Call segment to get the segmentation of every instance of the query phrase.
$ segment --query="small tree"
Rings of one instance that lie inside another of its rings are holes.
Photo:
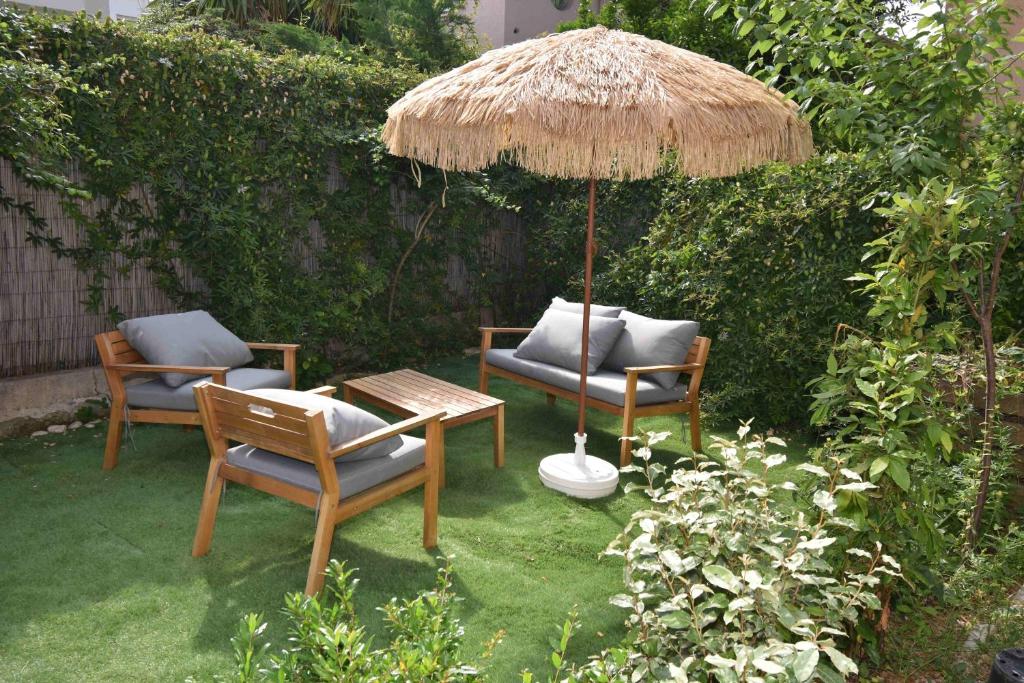
[[[872,327],[837,349],[844,360],[832,360],[826,377],[816,387],[815,422],[841,425],[837,442],[861,430],[855,440],[878,447],[862,449],[854,464],[876,481],[882,477],[894,484],[890,492],[898,498],[914,491],[893,453],[903,456],[946,447],[949,438],[932,419],[908,417],[913,413],[926,414],[935,390],[928,373],[928,355],[937,351],[933,342],[954,341],[943,335],[955,299],[976,322],[986,360],[985,426],[977,498],[966,535],[970,546],[978,543],[989,484],[995,410],[995,361],[993,325],[1003,258],[1020,240],[1019,210],[1022,182],[1021,109],[1012,95],[1012,77],[1021,74],[1007,31],[1012,16],[1001,0],[949,0],[934,15],[922,17],[909,28],[890,21],[875,2],[859,0],[837,4],[824,0],[726,0],[708,9],[713,18],[733,10],[737,33],[752,41],[753,68],[770,84],[783,84],[813,121],[820,145],[826,148],[855,149],[887,162],[893,185],[864,200],[884,208],[894,231],[872,246],[865,258],[880,257],[865,276],[873,302]],[[899,405],[886,404],[875,382],[864,380],[887,354],[914,358],[902,378],[908,392],[897,397]],[[902,423],[908,441],[896,449],[889,437],[895,424]],[[870,424],[863,420],[865,403],[874,403],[880,418]],[[914,251],[913,261],[892,257],[907,248]],[[902,524],[888,532],[901,536],[910,528]],[[956,205],[954,220],[930,220],[950,216],[946,208]],[[925,242],[929,246],[923,251],[908,245]],[[867,505],[855,496],[850,505]],[[910,506],[924,501],[911,495]]]

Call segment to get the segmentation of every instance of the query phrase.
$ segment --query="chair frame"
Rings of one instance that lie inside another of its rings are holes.
[[[443,436],[441,418],[446,414],[441,410],[419,415],[385,427],[334,448],[330,447],[323,411],[314,411],[274,401],[204,381],[194,389],[211,457],[192,550],[193,558],[205,555],[210,547],[223,485],[229,481],[245,485],[318,511],[313,547],[305,588],[306,595],[314,595],[321,590],[336,524],[421,485],[424,489],[423,546],[428,549],[436,547],[439,485],[439,465]],[[339,501],[339,483],[333,461],[359,449],[421,427],[426,427],[425,464],[346,499]],[[315,465],[319,476],[322,495],[233,465],[227,461],[228,440],[247,444]],[[325,386],[311,392],[332,397],[335,387]]]
[[[620,451],[620,466],[624,467],[631,464],[633,443],[624,437],[633,437],[635,418],[642,417],[675,414],[688,415],[691,445],[695,452],[702,450],[699,414],[700,409],[699,391],[711,344],[711,338],[697,336],[682,364],[674,365],[625,367],[626,385],[624,405],[620,406],[587,396],[585,406],[623,417]],[[534,328],[490,327],[479,327],[482,334],[480,349],[479,388],[480,393],[488,393],[489,379],[491,375],[544,391],[549,405],[553,406],[558,397],[577,403],[579,399],[578,391],[567,390],[487,363],[486,352],[492,348],[493,334],[527,335]],[[686,399],[654,404],[636,405],[637,383],[640,375],[654,372],[682,372],[690,375]]]
[[[226,384],[225,376],[231,368],[218,366],[179,366],[147,364],[142,355],[131,346],[120,331],[116,330],[95,335],[95,340],[111,396],[111,409],[102,469],[111,470],[117,466],[125,419],[138,423],[179,424],[191,427],[201,424],[199,412],[163,409],[133,408],[127,405],[125,380],[135,377],[167,372],[173,372],[209,376],[218,384]],[[294,389],[296,385],[296,354],[301,345],[255,342],[246,344],[251,350],[273,350],[282,352],[284,369],[290,376],[290,388]]]

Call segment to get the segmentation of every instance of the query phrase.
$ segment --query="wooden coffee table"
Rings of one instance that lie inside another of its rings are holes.
[[[349,403],[361,400],[403,417],[407,417],[438,409],[444,410],[447,414],[441,421],[443,429],[493,417],[494,441],[494,467],[501,468],[504,464],[504,401],[409,369],[396,371],[349,380],[342,382],[344,400]],[[442,442],[439,478],[442,487],[445,481],[445,468],[444,447]]]

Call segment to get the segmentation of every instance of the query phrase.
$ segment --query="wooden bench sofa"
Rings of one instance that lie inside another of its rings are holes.
[[[588,378],[586,406],[623,417],[622,436],[633,436],[635,418],[640,417],[674,414],[688,414],[692,448],[697,451],[702,449],[699,418],[699,389],[711,343],[710,338],[697,336],[682,364],[638,367],[627,367],[623,373],[603,369]],[[513,328],[481,327],[482,338],[480,349],[479,392],[487,394],[489,376],[501,377],[546,392],[549,405],[553,405],[557,397],[575,402],[579,401],[579,373],[543,363],[514,358],[513,349],[492,349],[493,336],[497,334],[527,335],[533,328]],[[674,389],[664,389],[641,376],[648,373],[673,371],[689,374],[689,383],[681,381]],[[620,450],[620,466],[631,464],[633,442],[622,440]]]

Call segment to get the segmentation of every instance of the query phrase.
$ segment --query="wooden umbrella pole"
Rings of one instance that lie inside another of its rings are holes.
[[[589,182],[589,193],[585,264],[583,314],[579,399],[578,425],[577,434],[583,436],[585,431],[586,396],[591,296],[593,258],[596,247],[594,237],[595,208],[596,200],[596,178],[592,177]]]

